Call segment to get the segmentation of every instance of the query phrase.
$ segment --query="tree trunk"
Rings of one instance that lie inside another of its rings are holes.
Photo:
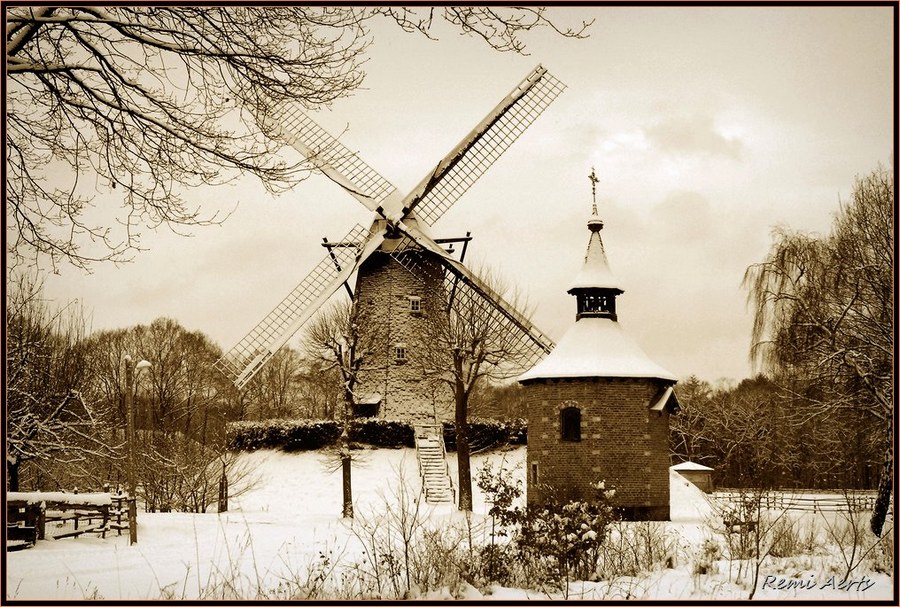
[[[892,491],[893,463],[893,454],[892,450],[893,442],[892,420],[888,427],[888,436],[889,440],[885,450],[885,457],[882,470],[876,499],[870,524],[871,529],[875,535],[880,537],[881,535],[890,504],[890,499]]]
[[[228,484],[226,464],[223,461],[222,472],[219,482],[218,512],[228,512]],[[205,507],[203,511],[205,512]]]
[[[464,392],[457,391],[456,397],[455,424],[455,432],[458,467],[459,501],[458,510],[472,512],[472,491],[470,461],[469,430],[467,416],[468,395]]]
[[[7,476],[9,488],[7,489],[10,491],[19,491],[19,467],[20,463],[17,458],[15,462],[11,462],[7,458]]]
[[[342,432],[339,440],[339,444],[342,474],[342,518],[353,518],[352,490],[351,473],[351,457],[350,452],[349,429],[350,422],[349,415],[349,404],[345,402],[343,415]]]
[[[342,446],[341,460],[342,468],[342,487],[343,501],[342,518],[353,518],[352,490],[351,477],[351,459],[349,453],[343,451],[344,447]]]

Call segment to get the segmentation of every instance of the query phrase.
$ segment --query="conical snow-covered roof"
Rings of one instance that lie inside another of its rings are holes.
[[[674,382],[678,379],[670,372],[653,362],[634,340],[626,333],[618,322],[609,318],[596,318],[586,317],[577,321],[570,327],[550,354],[534,367],[518,378],[519,383],[539,379],[564,378],[655,378]]]
[[[614,289],[623,292],[619,285],[618,281],[609,266],[600,232],[603,226],[602,222],[594,213],[588,222],[588,226],[591,232],[583,266],[577,274],[568,291],[570,293],[574,290],[592,288]]]

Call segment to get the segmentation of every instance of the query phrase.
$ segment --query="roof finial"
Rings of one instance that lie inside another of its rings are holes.
[[[589,178],[592,185],[592,215],[597,216],[598,214],[596,200],[596,185],[599,181],[596,175],[594,167],[592,167],[591,175],[590,173]]]
[[[596,175],[595,169],[593,167],[589,176],[592,186],[592,214],[588,221],[588,226],[591,232],[597,232],[603,228],[603,221],[599,218],[598,213],[596,199],[596,185],[599,181]]]

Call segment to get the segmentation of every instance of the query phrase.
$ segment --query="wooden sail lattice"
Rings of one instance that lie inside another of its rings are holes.
[[[564,84],[539,65],[506,99],[506,107],[498,106],[499,115],[489,115],[486,124],[479,125],[458,147],[459,152],[449,157],[437,167],[433,173],[416,188],[422,191],[409,205],[414,208],[417,217],[432,225],[463,195],[536,119],[565,88]]]
[[[216,368],[226,375],[240,390],[255,374],[300,327],[310,315],[310,309],[330,287],[333,293],[343,281],[339,280],[340,275],[355,265],[358,256],[369,233],[368,229],[357,224],[340,242],[350,246],[335,248],[261,321],[243,339],[220,358],[215,364]]]
[[[330,178],[357,198],[373,211],[380,207],[396,189],[390,182],[330,134],[296,106],[291,105],[282,107],[265,121],[276,130],[280,139],[288,143],[306,156],[309,161]]]

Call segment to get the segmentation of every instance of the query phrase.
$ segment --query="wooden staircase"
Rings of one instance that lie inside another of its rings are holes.
[[[423,425],[415,425],[415,441],[420,473],[422,480],[422,488],[427,503],[455,503],[455,492],[446,459],[446,452],[443,437],[443,430],[441,425]]]

